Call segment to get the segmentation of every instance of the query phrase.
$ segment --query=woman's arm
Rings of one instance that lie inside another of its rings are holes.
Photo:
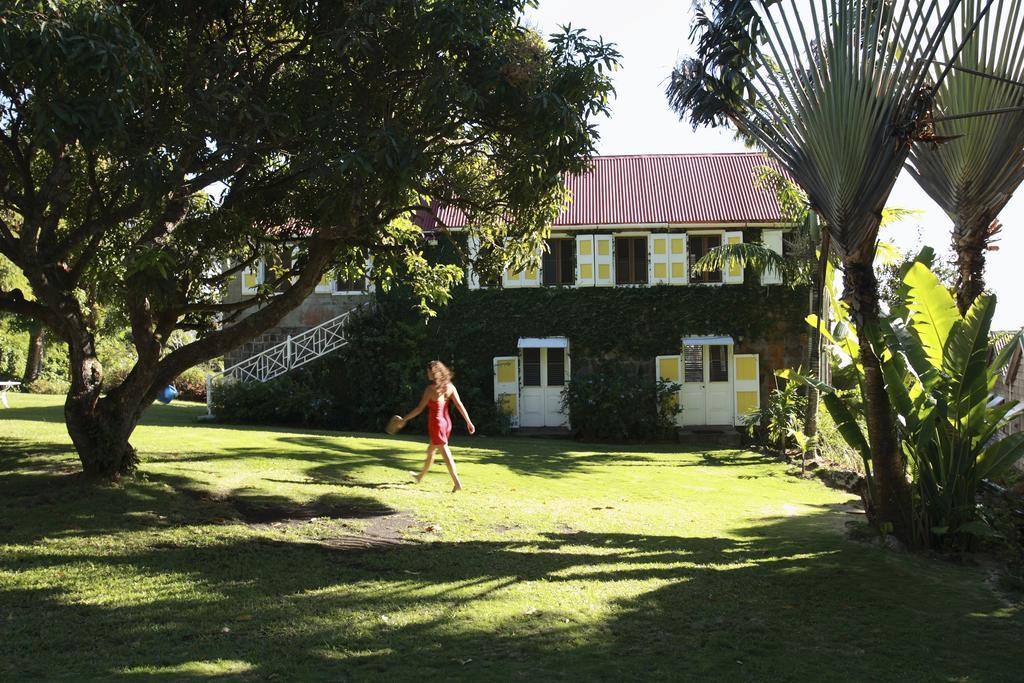
[[[465,407],[461,401],[460,397],[457,390],[453,384],[452,386],[452,398],[458,410],[466,422],[469,433],[471,434],[475,433],[475,427],[472,422]]]
[[[407,422],[420,414],[427,406],[430,399],[430,387],[426,387],[424,391],[420,402],[415,409],[402,418],[403,422]]]

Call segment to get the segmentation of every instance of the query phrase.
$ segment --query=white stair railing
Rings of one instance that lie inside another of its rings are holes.
[[[344,346],[348,343],[345,327],[348,319],[357,309],[352,309],[319,325],[287,339],[220,372],[206,376],[207,403],[208,414],[212,415],[212,394],[214,381],[250,381],[265,382],[282,375],[293,369],[322,357]]]

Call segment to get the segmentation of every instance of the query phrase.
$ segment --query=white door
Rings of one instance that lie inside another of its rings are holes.
[[[732,368],[732,345],[720,344],[703,344],[701,345],[685,345],[683,349],[683,385],[682,394],[683,412],[682,416],[684,426],[722,425],[732,425],[734,421],[734,402]]]
[[[683,408],[682,418],[683,426],[706,425],[706,406],[705,355],[706,345],[685,345],[683,349],[683,387],[681,391]]]
[[[732,345],[717,344],[706,346],[707,366],[707,425],[734,425],[734,404],[732,368]]]
[[[559,347],[548,348],[522,348],[521,420],[520,427],[562,427],[568,425],[567,417],[561,410],[561,393],[568,379],[569,364],[566,349]]]

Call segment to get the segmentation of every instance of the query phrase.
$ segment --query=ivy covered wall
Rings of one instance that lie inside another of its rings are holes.
[[[314,370],[326,378],[347,428],[379,429],[390,415],[411,409],[425,386],[424,364],[435,357],[451,365],[456,373],[456,383],[479,428],[497,420],[493,406],[492,363],[494,356],[516,355],[518,338],[561,336],[569,338],[572,374],[577,376],[608,363],[625,364],[654,381],[654,356],[679,353],[683,335],[726,334],[737,340],[736,353],[761,353],[762,394],[767,391],[772,370],[802,362],[807,292],[778,286],[766,287],[751,283],[749,273],[743,285],[612,288],[460,289],[436,317],[426,320],[414,310],[410,293],[399,290],[378,294],[376,304],[357,316],[349,328],[351,343]]]

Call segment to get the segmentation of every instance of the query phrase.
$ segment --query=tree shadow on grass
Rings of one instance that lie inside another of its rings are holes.
[[[503,542],[439,542],[383,551],[332,551],[278,538],[221,536],[182,538],[109,556],[79,545],[59,555],[30,546],[0,558],[0,568],[8,577],[29,571],[77,577],[76,587],[57,579],[0,586],[0,636],[7,652],[0,674],[31,677],[104,676],[142,668],[174,679],[198,663],[239,662],[247,676],[265,678],[419,680],[441,676],[465,680],[531,677],[618,680],[792,679],[1011,678],[1017,670],[1016,651],[1024,632],[1020,613],[997,614],[997,603],[971,584],[968,571],[845,542],[836,534],[837,510],[824,507],[814,515],[768,519],[726,538],[600,532],[554,533]],[[163,580],[163,588],[131,603],[131,584]],[[105,599],[81,594],[83,584]]]

